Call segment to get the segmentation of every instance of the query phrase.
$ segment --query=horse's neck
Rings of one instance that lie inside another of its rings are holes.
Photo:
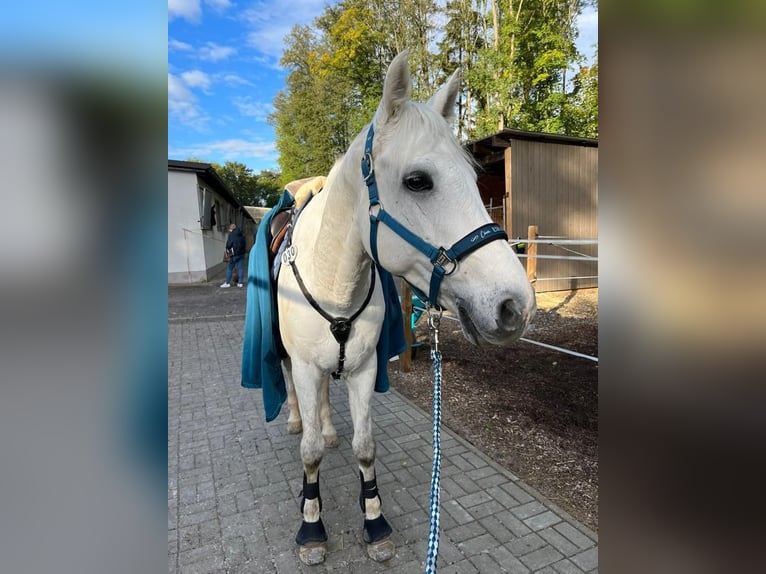
[[[320,291],[317,295],[326,301],[330,301],[338,313],[350,313],[360,306],[366,296],[369,283],[371,260],[364,250],[356,223],[357,191],[351,188],[339,177],[330,177],[325,188],[315,199],[322,211],[320,222],[313,235],[314,245],[312,261],[312,282]]]

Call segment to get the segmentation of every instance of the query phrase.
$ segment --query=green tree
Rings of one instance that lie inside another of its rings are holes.
[[[443,35],[438,47],[438,65],[443,75],[437,81],[437,86],[459,67],[464,80],[462,84],[463,88],[457,102],[458,138],[462,139],[470,135],[474,128],[473,110],[475,106],[474,98],[475,93],[472,87],[465,79],[471,77],[477,54],[483,45],[482,30],[482,17],[473,4],[472,0],[449,0],[445,7],[446,22]]]
[[[227,161],[223,166],[215,163],[211,164],[224,182],[229,190],[241,205],[257,205],[256,179],[251,168],[242,163],[238,162]]]
[[[473,0],[450,0],[446,6],[447,23],[440,51],[449,62],[454,61],[456,51],[463,60],[465,108],[460,110],[460,133],[469,138],[482,137],[505,127],[568,134],[580,124],[570,115],[581,112],[575,109],[580,103],[575,96],[576,83],[567,78],[567,69],[581,67],[583,58],[576,48],[576,18],[591,0]],[[470,37],[471,43],[462,43],[468,55],[460,53],[461,43]],[[472,21],[471,12],[477,16]]]
[[[264,207],[273,207],[278,202],[283,190],[280,173],[270,170],[262,170],[256,177],[256,186],[258,202],[252,205],[258,205]]]
[[[505,127],[581,135],[598,134],[598,65],[586,69],[575,45],[577,17],[590,0],[448,0],[441,10],[433,0],[343,0],[325,10],[310,26],[298,26],[288,35],[281,63],[288,71],[284,89],[277,95],[270,121],[275,128],[282,182],[328,172],[337,157],[344,153],[354,136],[372,116],[380,99],[385,71],[392,58],[403,49],[409,48],[414,99],[426,100],[457,66],[463,71],[462,91],[458,101],[458,134],[461,139],[483,137]],[[570,69],[581,70],[572,78],[566,77]]]
[[[565,129],[566,133],[585,137],[598,138],[598,55],[592,66],[583,66],[573,79],[573,91],[567,105],[565,118],[567,122]]]

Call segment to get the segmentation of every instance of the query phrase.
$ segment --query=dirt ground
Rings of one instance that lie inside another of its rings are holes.
[[[519,341],[508,347],[475,347],[466,341],[457,322],[443,319],[440,334],[440,344],[443,356],[442,419],[445,424],[593,530],[598,532],[598,363]],[[598,289],[585,289],[580,291],[537,294],[538,312],[526,338],[598,357]],[[409,373],[392,373],[392,386],[427,411],[431,410],[431,364],[428,347],[419,347]],[[417,339],[427,340],[426,317],[421,317],[417,326]]]

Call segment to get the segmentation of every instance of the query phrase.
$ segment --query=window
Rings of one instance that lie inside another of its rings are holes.
[[[215,218],[212,192],[204,187],[202,190],[202,212],[200,222],[202,229],[212,229],[215,222]]]

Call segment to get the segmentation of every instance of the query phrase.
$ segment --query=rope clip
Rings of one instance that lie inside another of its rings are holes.
[[[433,352],[439,352],[439,331],[440,323],[443,313],[443,309],[439,306],[433,306],[428,304],[426,308],[428,319],[428,324],[431,348]]]

